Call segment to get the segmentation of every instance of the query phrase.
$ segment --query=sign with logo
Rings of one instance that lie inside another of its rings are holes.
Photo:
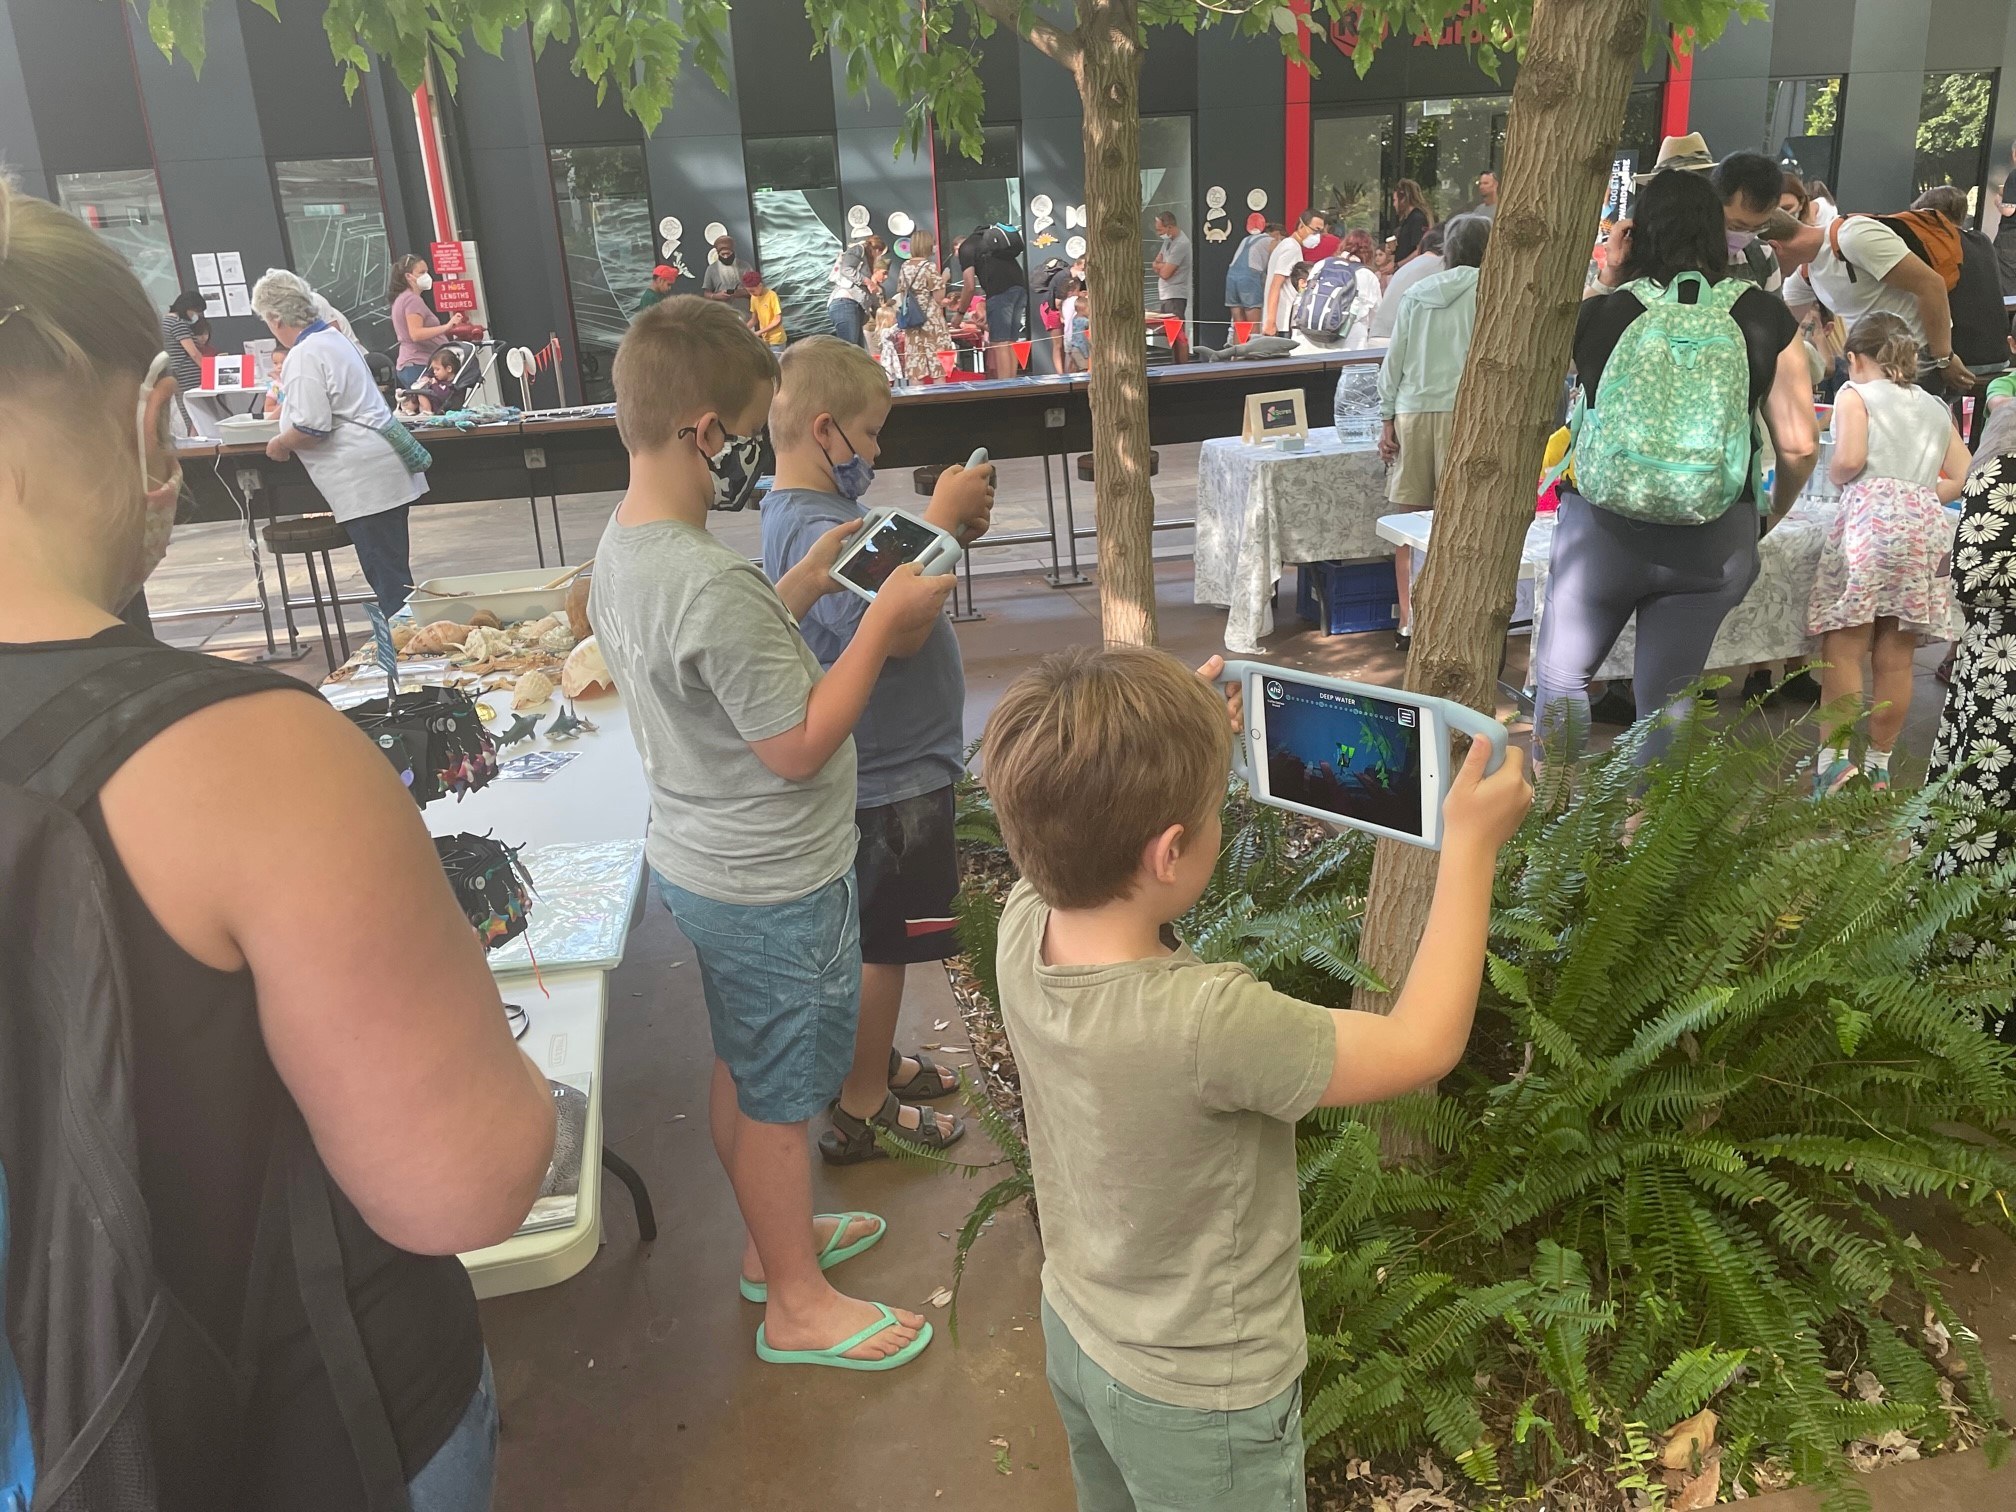
[[[1620,152],[1615,156],[1606,191],[1602,214],[1603,221],[1610,222],[1629,216],[1634,187],[1636,164],[1636,152]]]
[[[213,390],[237,390],[246,386],[245,361],[241,355],[219,355],[202,359],[203,387]]]
[[[465,250],[459,241],[447,241],[431,243],[429,259],[431,270],[437,277],[462,277],[466,272]]]
[[[438,279],[430,292],[434,306],[440,314],[474,312],[478,303],[474,284],[462,279]]]

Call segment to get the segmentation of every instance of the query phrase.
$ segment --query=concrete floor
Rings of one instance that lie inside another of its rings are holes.
[[[1075,1504],[1060,1430],[1044,1384],[1036,1317],[1040,1255],[1033,1230],[1019,1210],[1002,1214],[975,1251],[963,1292],[957,1345],[927,1298],[950,1279],[950,1241],[981,1185],[890,1162],[815,1174],[820,1208],[867,1208],[890,1219],[890,1237],[834,1277],[857,1294],[925,1311],[940,1334],[919,1362],[885,1377],[761,1365],[751,1347],[760,1312],[735,1295],[740,1223],[706,1135],[704,1097],[710,1054],[692,953],[664,912],[653,905],[612,982],[606,1091],[608,1142],[643,1174],[656,1199],[660,1239],[643,1247],[620,1186],[607,1197],[605,1249],[567,1284],[482,1305],[503,1411],[497,1509],[763,1509],[767,1512],[905,1512],[933,1508],[1065,1512]],[[975,736],[1009,680],[1046,651],[1098,639],[1097,588],[1053,590],[1003,552],[978,587],[983,622],[958,627],[967,670],[967,732]],[[414,512],[414,559],[421,574],[534,565],[525,504],[425,508]],[[2016,1247],[1991,1235],[1927,1229],[1926,1240],[1958,1260],[1952,1285],[2002,1380],[2016,1378]],[[1893,1467],[1864,1481],[1879,1512],[1984,1512],[2016,1506],[2016,1462],[1992,1472],[1980,1453]],[[250,569],[228,526],[182,531],[149,594],[166,610],[249,593]],[[1267,654],[1286,663],[1395,683],[1403,665],[1388,636],[1322,637],[1296,624],[1284,590],[1283,627]],[[1224,612],[1191,604],[1188,558],[1158,563],[1162,644],[1194,664],[1220,649]],[[900,1042],[962,1046],[964,1031],[942,972],[913,970]],[[257,616],[164,623],[165,638],[241,656],[264,644]],[[1042,479],[1004,476],[997,528],[1041,527]],[[564,502],[570,560],[587,555],[614,498],[603,494]],[[1923,754],[1942,697],[1926,653],[1906,745]],[[1167,515],[1189,514],[1189,498],[1172,475],[1194,478],[1194,457],[1166,447],[1158,496]],[[754,553],[755,516],[716,517],[724,539]],[[1810,1512],[1818,1499],[1794,1492],[1754,1501],[1760,1512]],[[322,659],[312,628],[298,673],[318,678]],[[958,1148],[968,1161],[989,1158],[976,1134]],[[1523,668],[1523,643],[1516,643],[1509,671]],[[1970,1249],[1989,1261],[1969,1274]]]

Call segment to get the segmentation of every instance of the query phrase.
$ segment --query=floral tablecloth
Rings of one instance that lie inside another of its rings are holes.
[[[1272,445],[1249,445],[1231,437],[1204,441],[1198,461],[1194,602],[1228,607],[1225,647],[1250,654],[1273,629],[1273,595],[1284,564],[1393,555],[1393,546],[1377,537],[1377,518],[1392,508],[1385,500],[1385,470],[1375,450],[1345,450],[1332,427],[1311,430],[1303,452],[1282,452]]]

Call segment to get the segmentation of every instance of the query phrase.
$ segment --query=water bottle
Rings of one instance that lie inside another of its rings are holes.
[[[1378,386],[1379,368],[1377,364],[1363,363],[1346,366],[1340,373],[1335,400],[1335,426],[1340,446],[1346,450],[1371,450],[1377,447],[1382,427]]]

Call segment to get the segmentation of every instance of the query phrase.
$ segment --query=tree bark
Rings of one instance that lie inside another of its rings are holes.
[[[1074,66],[1083,110],[1082,132],[1088,224],[1088,276],[1092,328],[1090,398],[1092,408],[1102,630],[1107,644],[1153,645],[1158,638],[1152,543],[1153,498],[1150,486],[1143,285],[1140,236],[1139,103],[1141,36],[1138,0],[1077,0],[1077,55]]]
[[[1456,401],[1453,438],[1436,503],[1434,536],[1415,602],[1415,629],[1406,687],[1495,711],[1496,680],[1547,434],[1554,424],[1590,249],[1637,60],[1647,34],[1649,0],[1535,0],[1527,52],[1514,87],[1498,210],[1479,285],[1477,322]],[[1383,980],[1400,987],[1421,939],[1435,884],[1436,856],[1417,847],[1382,840],[1376,857],[1363,935],[1362,959]],[[1388,1012],[1394,995],[1359,991],[1353,1001],[1359,1009]]]

